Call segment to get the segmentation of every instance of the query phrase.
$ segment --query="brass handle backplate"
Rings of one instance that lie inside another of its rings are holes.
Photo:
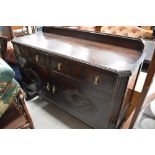
[[[53,85],[52,88],[52,93],[55,94],[56,90],[55,85]]]
[[[38,63],[39,59],[39,56],[37,55],[36,54],[35,59]]]
[[[49,92],[51,90],[54,95],[56,91],[56,88],[54,84],[52,87],[52,89],[50,89],[50,85],[51,84],[47,83],[46,88]]]
[[[62,70],[62,63],[58,63],[57,68],[59,71]]]
[[[94,83],[94,85],[98,85],[100,81],[100,77],[99,76],[95,76]]]
[[[50,89],[50,84],[48,82],[46,87],[49,92]]]

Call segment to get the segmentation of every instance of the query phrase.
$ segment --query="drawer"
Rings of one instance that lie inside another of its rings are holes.
[[[29,57],[32,62],[39,65],[46,66],[46,56],[47,55],[43,54],[37,50],[34,50],[32,49],[28,51],[29,53]]]
[[[25,47],[21,45],[14,44],[14,48],[16,55],[20,56],[29,57],[29,53],[26,47]]]
[[[80,77],[81,67],[80,63],[66,59],[57,57],[52,56],[54,57],[51,57],[50,64],[52,70],[62,73],[66,75]]]
[[[41,66],[46,66],[46,54],[43,54],[38,50],[28,47],[21,45],[14,44],[14,48],[16,53],[16,55],[25,57],[27,60],[31,61],[36,64],[43,65]]]
[[[117,78],[117,76],[108,72],[104,71],[100,72],[102,71],[97,70],[94,68],[90,68],[86,66],[87,67],[83,67],[81,73],[81,78],[86,81],[95,86],[105,90],[109,92],[113,92]]]

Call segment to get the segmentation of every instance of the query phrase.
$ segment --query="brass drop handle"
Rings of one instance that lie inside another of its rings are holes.
[[[59,71],[62,70],[62,63],[58,63],[57,68]]]
[[[50,89],[50,84],[48,82],[46,87],[49,92]]]
[[[98,85],[100,81],[100,77],[99,76],[95,76],[94,83],[94,85]]]
[[[56,90],[55,85],[53,85],[52,88],[52,93],[55,94]]]
[[[37,54],[35,57],[36,62],[40,61],[39,60],[39,56]]]

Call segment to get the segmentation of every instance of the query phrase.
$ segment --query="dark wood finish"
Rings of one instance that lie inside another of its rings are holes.
[[[134,49],[123,48],[119,46],[114,46],[112,41],[112,44],[106,44],[95,42],[85,40],[58,35],[43,33],[38,33],[36,34],[22,37],[14,39],[13,42],[16,43],[20,42],[21,45],[27,45],[33,48],[36,48],[41,51],[45,51],[48,55],[49,54],[51,53],[55,55],[64,57],[73,60],[83,63],[92,65],[97,68],[106,69],[116,73],[125,74],[131,74],[132,70],[134,70],[135,64],[139,58],[143,58],[143,54],[137,49],[133,50]],[[139,44],[139,50],[142,49],[140,40],[136,40],[137,44]],[[116,63],[113,63],[115,59]],[[114,38],[112,38],[116,40],[118,39]],[[34,51],[37,50],[33,49]],[[125,44],[124,42],[123,45]]]
[[[72,76],[77,76],[77,78],[80,74],[81,67],[80,63],[68,60],[69,59],[66,59],[54,56],[49,57],[51,58],[50,61],[50,66],[52,70],[57,71],[64,74]]]
[[[118,121],[128,83],[130,77],[137,69],[144,59],[143,44],[141,40],[121,37],[111,35],[88,32],[55,27],[44,27],[42,32],[27,36],[16,38],[12,41],[14,46],[17,58],[22,57],[26,60],[25,66],[29,66],[39,74],[42,80],[42,86],[41,90],[35,90],[37,93],[41,91],[42,92],[38,94],[69,113],[85,122],[93,128],[117,128]],[[125,111],[126,106],[124,106],[123,111]]]
[[[87,123],[88,124],[93,127],[98,128],[107,128],[108,126],[108,112],[110,109],[110,104],[108,104],[108,99],[109,101],[112,96],[112,95],[100,90],[101,89],[95,89],[93,86],[76,79],[67,77],[58,73],[51,71],[49,80],[50,84],[50,88],[49,92],[48,92],[46,97],[51,100],[58,106],[68,112]],[[105,110],[103,113],[103,109]]]
[[[100,33],[87,31],[83,31],[75,29],[67,29],[67,27],[64,31],[64,28],[60,27],[43,27],[43,32],[66,36],[69,37],[73,37],[86,40],[92,41],[114,45],[124,47],[131,49],[135,49],[140,51],[143,50],[144,46],[140,39],[136,39],[127,37],[120,36],[122,37],[116,35],[103,33],[102,34]]]
[[[5,56],[7,49],[7,37],[0,36],[0,55],[1,53],[3,60],[5,57]]]
[[[135,95],[134,97],[135,93],[137,95],[135,91],[135,87],[138,79],[138,75],[139,76],[142,66],[141,64],[130,77],[128,83],[125,95],[121,109],[117,124],[117,127],[120,128],[121,128],[122,124],[126,121],[133,111],[132,109],[134,109],[133,106],[134,108],[135,104],[133,104],[133,100],[136,100],[134,99]]]

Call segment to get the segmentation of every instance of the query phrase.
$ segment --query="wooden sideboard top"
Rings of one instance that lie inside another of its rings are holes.
[[[29,35],[16,38],[11,41],[14,43],[16,43],[34,48],[49,53],[57,55],[77,61],[91,65],[96,67],[101,68],[112,71],[113,72],[125,74],[131,74],[132,70],[137,66],[138,62],[142,57],[142,50],[141,52],[137,50],[123,47],[121,47],[109,44],[86,40],[78,38],[65,36],[61,35],[53,34],[42,32],[38,32],[35,34]]]

